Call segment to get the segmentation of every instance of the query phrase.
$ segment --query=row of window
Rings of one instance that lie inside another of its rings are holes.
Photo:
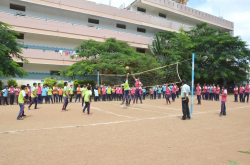
[[[137,7],[137,11],[146,13],[146,9],[139,7]],[[159,17],[161,17],[166,18],[166,14],[160,13],[159,12]]]

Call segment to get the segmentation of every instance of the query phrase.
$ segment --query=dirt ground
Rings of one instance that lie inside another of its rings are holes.
[[[7,165],[29,164],[44,165],[56,164],[67,165],[71,164],[88,165],[166,165],[170,164],[183,165],[229,164],[229,160],[235,161],[242,165],[250,165],[250,155],[237,151],[249,151],[250,147],[250,104],[238,103],[233,102],[233,96],[229,96],[226,104],[227,112],[227,116],[219,117],[220,107],[221,102],[209,101],[202,101],[202,105],[196,105],[198,100],[194,99],[194,110],[193,119],[182,121],[181,100],[179,99],[170,105],[165,105],[165,99],[151,100],[147,99],[141,104],[136,104],[127,108],[120,105],[121,101],[99,102],[91,102],[91,115],[82,112],[82,108],[80,103],[70,103],[67,108],[67,112],[61,112],[62,104],[39,104],[36,111],[33,105],[30,111],[25,106],[25,113],[27,116],[22,121],[16,120],[19,110],[18,105],[8,106],[0,106],[0,165]]]

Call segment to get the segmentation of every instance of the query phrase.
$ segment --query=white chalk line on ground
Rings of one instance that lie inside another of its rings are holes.
[[[125,106],[121,106],[121,104],[107,103],[108,104],[117,105],[122,107],[125,108],[125,107],[129,109],[134,109],[147,112],[153,112],[163,114],[170,114],[172,113],[168,113],[159,111],[151,110],[147,110],[139,108],[136,108],[132,106],[127,107]]]
[[[175,116],[182,116],[182,114],[173,114],[173,115],[158,117],[146,118],[142,119],[130,120],[118,121],[102,123],[89,124],[85,125],[68,126],[60,127],[41,128],[37,129],[18,130],[10,131],[0,132],[0,134],[13,133],[23,132],[30,131],[46,130],[59,129],[71,128],[80,127],[92,126],[105,125],[115,124],[124,123],[133,122],[147,120],[152,120],[166,118],[170,118],[170,119]],[[212,110],[214,111],[199,112],[193,113],[193,115],[198,114],[211,113],[209,112],[222,111],[220,110]],[[229,108],[227,110],[241,109],[245,108],[250,107],[250,106],[243,106],[245,107]],[[101,110],[104,111],[106,110]]]

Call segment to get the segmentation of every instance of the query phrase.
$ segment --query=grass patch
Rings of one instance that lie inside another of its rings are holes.
[[[229,161],[231,165],[238,165],[240,164],[236,162],[231,160],[227,160]]]
[[[237,152],[243,153],[250,154],[250,151],[239,151]]]
[[[78,127],[80,126],[75,126]]]
[[[10,132],[4,132],[4,134],[8,134]]]

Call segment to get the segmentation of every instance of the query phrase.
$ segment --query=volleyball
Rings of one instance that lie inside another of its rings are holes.
[[[129,70],[129,68],[130,67],[126,66],[126,70]]]

